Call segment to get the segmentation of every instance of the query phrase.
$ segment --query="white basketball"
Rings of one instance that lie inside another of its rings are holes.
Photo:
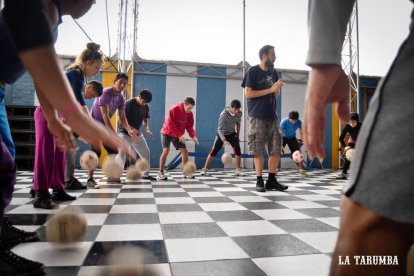
[[[346,158],[348,161],[352,161],[354,153],[354,149],[352,148],[351,148],[347,150],[345,154]]]
[[[292,158],[293,159],[295,163],[299,163],[303,161],[304,159],[304,157],[301,151],[297,150],[294,153],[293,151]]]
[[[83,169],[88,170],[93,170],[97,167],[99,160],[99,159],[96,153],[90,150],[87,150],[83,152],[80,157],[80,165]]]
[[[137,180],[142,178],[142,176],[141,171],[134,166],[130,166],[127,171],[126,176],[127,179],[130,180]]]
[[[136,164],[135,162],[135,167],[143,173],[148,171],[150,170],[150,166],[148,162],[145,158],[142,159],[137,160]]]
[[[196,167],[195,163],[194,163],[190,161],[189,161],[184,165],[183,170],[183,172],[187,175],[191,176],[195,173],[196,169]]]
[[[79,207],[73,206],[69,206],[64,209],[51,216],[48,220],[46,226],[46,239],[48,242],[52,242],[60,244],[67,244],[82,241],[86,233],[87,227],[87,220],[85,215],[83,211]]]
[[[221,160],[223,164],[230,164],[232,161],[232,157],[231,155],[227,153],[223,153],[221,157]]]
[[[107,178],[120,178],[123,172],[123,163],[116,159],[116,155],[108,155],[103,162],[102,169]]]

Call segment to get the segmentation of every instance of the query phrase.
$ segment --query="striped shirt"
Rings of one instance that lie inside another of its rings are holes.
[[[235,126],[241,122],[242,112],[240,111],[234,116],[232,116],[230,111],[230,107],[226,107],[221,113],[219,118],[218,125],[218,134],[223,141],[226,138],[223,136],[231,134],[235,132]]]

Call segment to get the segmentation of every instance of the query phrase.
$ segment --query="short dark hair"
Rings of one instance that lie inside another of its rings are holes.
[[[115,78],[114,82],[118,81],[120,79],[126,79],[128,82],[128,75],[125,73],[118,73]]]
[[[274,46],[268,45],[266,45],[262,47],[259,51],[259,59],[262,60],[263,53],[264,54],[269,55],[269,51],[272,49],[274,49]]]
[[[195,99],[192,97],[187,97],[184,99],[184,103],[187,105],[189,104],[195,106]]]
[[[239,100],[235,99],[233,101],[232,99],[231,106],[233,108],[239,108],[237,109],[241,108],[241,102]]]
[[[289,113],[289,119],[296,120],[299,118],[299,114],[298,111],[292,111],[290,112]]]
[[[87,85],[91,85],[97,94],[99,98],[101,96],[103,91],[103,87],[102,83],[95,80],[92,80],[87,82]]]
[[[359,122],[359,114],[354,112],[352,112],[351,114],[350,112],[349,119],[350,120],[354,120],[358,122]]]
[[[146,89],[144,89],[140,91],[139,95],[144,101],[148,103],[151,102],[152,98],[152,94],[150,90]]]

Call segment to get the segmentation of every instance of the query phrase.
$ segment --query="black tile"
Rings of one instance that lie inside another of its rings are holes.
[[[178,212],[197,211],[203,211],[201,207],[197,204],[158,204],[157,206],[158,212]]]
[[[276,257],[281,256],[301,255],[310,254],[316,254],[320,253],[319,251],[302,241],[291,235],[287,234],[281,235],[274,235],[256,236],[234,237],[232,239],[252,258]]]
[[[106,225],[123,224],[151,224],[160,223],[159,218],[157,213],[124,213],[122,214],[108,214],[104,224]]]
[[[340,201],[332,200],[327,200],[325,201],[313,201],[316,203],[324,205],[332,208],[333,207],[340,207]]]
[[[158,193],[154,193],[154,197],[160,198],[167,197],[189,197],[188,193],[184,192],[162,192]]]
[[[171,266],[172,274],[175,276],[192,276],[196,275],[211,276],[221,275],[232,276],[265,276],[266,274],[250,259],[239,259],[237,260],[230,260],[210,261],[196,262],[176,263],[172,263]]]
[[[208,215],[215,221],[242,221],[259,220],[263,220],[263,218],[252,212],[248,210],[243,210],[241,211],[217,211],[207,212]]]
[[[124,188],[120,190],[120,193],[152,193],[152,189],[150,188]]]
[[[80,267],[74,266],[76,267],[68,266],[64,266],[60,267],[46,267],[45,270],[44,269],[46,275],[53,275],[66,276],[70,276],[77,275],[80,269]]]
[[[198,203],[219,203],[234,202],[234,201],[226,197],[194,197],[193,200]]]
[[[182,188],[187,192],[200,192],[215,191],[214,189],[210,188]]]
[[[340,212],[334,209],[330,208],[309,208],[307,209],[295,209],[298,211],[309,216],[314,218],[327,217],[338,217],[340,216]]]
[[[112,205],[80,205],[82,206],[77,206],[79,207],[86,213],[109,213],[112,207]]]
[[[103,242],[95,242],[85,258],[83,265],[87,266],[106,265],[106,256],[110,254],[113,249],[123,246],[132,246],[137,247],[137,250],[145,250],[144,263],[149,264],[163,263],[167,263],[168,261],[167,253],[164,241],[160,240],[154,240],[152,241],[125,241]]]
[[[114,203],[114,205],[119,205],[136,204],[155,204],[155,199],[153,198],[117,198]]]
[[[315,232],[323,232],[338,231],[338,229],[322,222],[315,219],[290,219],[286,220],[277,220],[269,221],[287,232],[292,233]]]
[[[227,237],[226,233],[215,223],[187,223],[183,224],[163,224],[161,225],[163,232],[164,238],[167,239],[192,238],[196,238],[217,237]]]
[[[260,197],[259,196],[253,193],[246,191],[221,191],[219,192],[226,196],[256,196]]]
[[[287,209],[287,207],[280,204],[278,204],[274,202],[239,202],[239,204],[245,207],[250,210],[269,209]]]
[[[118,195],[118,193],[105,193],[101,192],[103,193],[84,193],[78,198],[116,198]],[[75,192],[79,192],[77,191],[70,191],[68,190],[69,193]]]
[[[49,214],[7,214],[5,215],[9,218],[13,225],[28,225],[26,226],[35,225],[42,225],[46,222],[48,215]]]

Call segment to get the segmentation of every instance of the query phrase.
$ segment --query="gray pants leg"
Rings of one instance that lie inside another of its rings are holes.
[[[140,158],[143,158],[150,162],[150,151],[148,146],[146,140],[142,134],[137,138],[133,138],[126,134],[122,133],[118,134],[129,143],[137,154],[138,154]],[[117,154],[121,157],[125,164],[126,154],[122,153]],[[148,176],[149,175],[149,171],[148,171],[143,174],[144,176]]]

